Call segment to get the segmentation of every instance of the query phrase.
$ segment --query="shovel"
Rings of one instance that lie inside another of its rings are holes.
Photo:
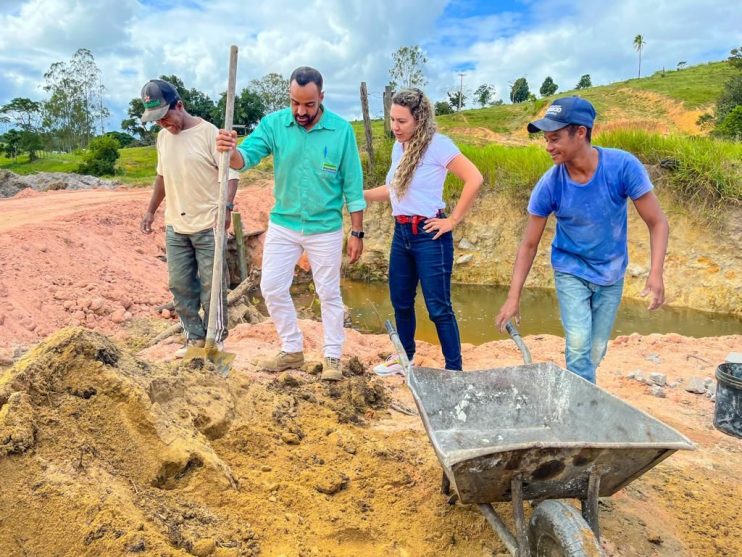
[[[222,286],[224,257],[226,205],[230,151],[221,153],[219,164],[220,189],[215,234],[215,240],[214,261],[207,331],[205,346],[201,348],[193,346],[189,347],[184,357],[184,361],[202,360],[212,362],[218,373],[224,376],[228,375],[235,354],[228,353],[218,349],[215,340],[217,320],[217,304],[221,304],[220,291]],[[232,130],[234,105],[238,47],[232,44],[230,52],[229,72],[225,114],[224,129]]]

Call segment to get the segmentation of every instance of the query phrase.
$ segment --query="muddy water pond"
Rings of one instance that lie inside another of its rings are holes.
[[[644,301],[626,299],[621,304],[612,336],[627,335],[635,332],[644,335],[654,333],[675,333],[692,337],[703,337],[742,334],[742,320],[731,315],[710,313],[686,308],[664,307],[657,311],[648,312]],[[497,311],[506,298],[507,291],[506,287],[488,286],[460,285],[453,284],[452,289],[452,302],[457,316],[463,342],[477,344],[505,338],[493,325]],[[379,282],[361,282],[345,280],[342,285],[344,302],[349,307],[354,327],[365,332],[382,333],[384,319],[393,319],[393,310],[390,302],[387,284]],[[542,334],[563,335],[555,291],[547,289],[525,289],[522,297],[521,308],[522,319],[520,329],[523,335]],[[437,338],[434,325],[429,321],[422,294],[418,291],[416,302],[418,320],[416,338],[437,344]],[[312,295],[297,295],[297,305],[311,303]]]

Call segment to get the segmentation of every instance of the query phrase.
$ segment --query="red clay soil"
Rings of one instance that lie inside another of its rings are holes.
[[[158,212],[153,235],[141,234],[139,224],[151,194],[148,189],[97,190],[36,192],[29,189],[21,191],[13,198],[0,200],[0,351],[9,352],[14,346],[36,342],[57,329],[69,325],[80,325],[108,333],[133,318],[151,316],[153,308],[170,300],[164,251],[162,209]],[[249,231],[264,226],[272,203],[270,189],[263,184],[239,189],[236,209],[241,210],[245,230]]]

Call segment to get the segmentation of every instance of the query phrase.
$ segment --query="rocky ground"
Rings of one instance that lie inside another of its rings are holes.
[[[479,556],[504,554],[505,549],[475,507],[449,503],[439,492],[440,469],[419,417],[407,414],[415,405],[401,377],[376,378],[368,369],[392,350],[387,337],[347,331],[346,379],[337,384],[323,384],[317,376],[322,340],[320,324],[302,319],[308,363],[303,369],[274,374],[259,371],[254,361],[278,348],[272,322],[236,326],[225,347],[237,356],[228,378],[172,360],[177,337],[142,350],[153,335],[174,322],[152,310],[168,300],[161,235],[142,236],[137,224],[150,192],[121,190],[23,195],[0,203],[0,392],[0,555],[322,555]],[[606,555],[688,556],[741,555],[739,501],[742,496],[742,442],[712,428],[715,367],[732,351],[742,351],[742,335],[701,339],[669,335],[628,336],[613,340],[599,374],[599,386],[688,436],[698,449],[677,453],[599,505]],[[518,364],[521,356],[511,342],[463,346],[466,370]],[[246,228],[259,227],[271,203],[263,185],[240,189],[237,206],[250,202]],[[563,362],[563,339],[549,336],[526,337],[535,361]],[[423,343],[419,349],[422,365],[440,367],[439,348]],[[509,505],[496,506],[509,522]]]

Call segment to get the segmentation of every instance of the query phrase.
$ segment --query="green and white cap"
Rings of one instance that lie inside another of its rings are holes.
[[[141,97],[145,110],[141,117],[142,122],[150,122],[160,120],[166,115],[172,104],[176,101],[180,100],[180,96],[174,86],[168,82],[157,79],[152,80],[145,84],[141,91]]]

